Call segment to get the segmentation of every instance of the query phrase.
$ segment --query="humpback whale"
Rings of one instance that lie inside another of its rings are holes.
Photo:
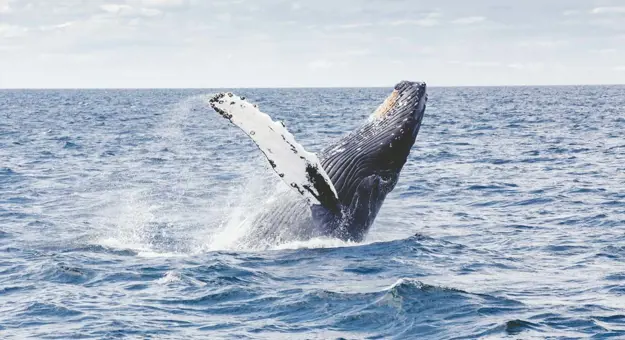
[[[218,113],[238,127],[250,137],[266,157],[273,170],[292,189],[276,199],[269,207],[255,217],[252,231],[241,241],[254,247],[267,247],[290,241],[311,239],[317,237],[333,237],[348,241],[360,242],[366,236],[386,197],[394,188],[419,131],[425,110],[427,99],[426,83],[421,82],[402,81],[395,85],[391,93],[361,126],[325,148],[317,155],[305,150],[281,122],[277,122],[241,97],[229,92],[216,94],[208,100],[209,105]]]

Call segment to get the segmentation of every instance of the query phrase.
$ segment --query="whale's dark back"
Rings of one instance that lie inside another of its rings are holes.
[[[337,191],[342,205],[346,208],[347,218],[333,233],[337,237],[359,242],[365,236],[378,213],[386,196],[395,186],[419,131],[425,108],[427,97],[425,84],[404,81],[396,85],[395,89],[374,115],[373,119],[327,148],[320,153],[321,164],[330,177]],[[328,224],[328,220],[321,222]]]

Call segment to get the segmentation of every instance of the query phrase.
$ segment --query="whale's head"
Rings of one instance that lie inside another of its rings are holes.
[[[364,125],[362,129],[363,136],[366,138],[363,142],[367,147],[366,155],[362,156],[376,161],[375,169],[379,174],[398,175],[406,161],[420,128],[427,101],[427,87],[425,83],[419,82],[402,81],[396,85],[391,93],[370,117],[369,123]]]
[[[323,151],[322,156],[322,165],[330,177],[342,203],[351,217],[345,228],[340,232],[348,234],[339,236],[358,241],[366,234],[388,193],[395,187],[402,169],[406,162],[419,130],[426,106],[427,98],[426,83],[420,82],[402,81],[396,85],[391,93],[369,118],[365,124]]]
[[[397,130],[404,130],[404,126],[399,126],[402,122],[415,123],[414,120],[420,122],[424,113],[427,100],[427,88],[425,83],[419,82],[403,81],[395,85],[394,90],[374,112],[370,118],[371,121],[391,132],[392,136]],[[420,124],[416,124],[417,130]],[[416,135],[417,131],[411,131]]]
[[[340,140],[330,151],[340,151],[344,155],[338,157],[349,157],[358,163],[367,164],[367,174],[377,174],[383,177],[397,177],[406,161],[420,128],[427,101],[427,88],[425,83],[421,82],[402,81],[395,85],[393,90],[371,115],[367,121],[359,128]],[[347,148],[353,152],[346,152]]]

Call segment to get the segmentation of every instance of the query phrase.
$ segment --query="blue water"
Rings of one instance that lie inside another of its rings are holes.
[[[294,243],[263,251],[236,248],[236,240],[250,229],[248,218],[284,188],[250,140],[205,106],[204,99],[213,90],[0,90],[0,339],[140,338],[345,339],[585,338],[625,337],[625,87],[585,87],[430,88],[428,106],[419,137],[395,190],[389,195],[366,241],[359,245],[326,238]],[[281,119],[307,149],[316,151],[360,124],[388,93],[390,89],[237,89],[276,119]]]

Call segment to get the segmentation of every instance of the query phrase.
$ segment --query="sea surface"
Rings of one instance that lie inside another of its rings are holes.
[[[207,107],[206,98],[218,90],[0,90],[0,339],[431,339],[564,339],[625,337],[625,87],[618,86],[430,88],[428,105],[421,131],[395,190],[388,196],[366,240],[359,244],[326,239],[290,243],[264,251],[237,248],[236,240],[253,228],[248,219],[284,188],[259,151],[242,132]],[[391,88],[329,89],[233,89],[286,126],[307,149],[314,152],[360,125],[385,97]]]

